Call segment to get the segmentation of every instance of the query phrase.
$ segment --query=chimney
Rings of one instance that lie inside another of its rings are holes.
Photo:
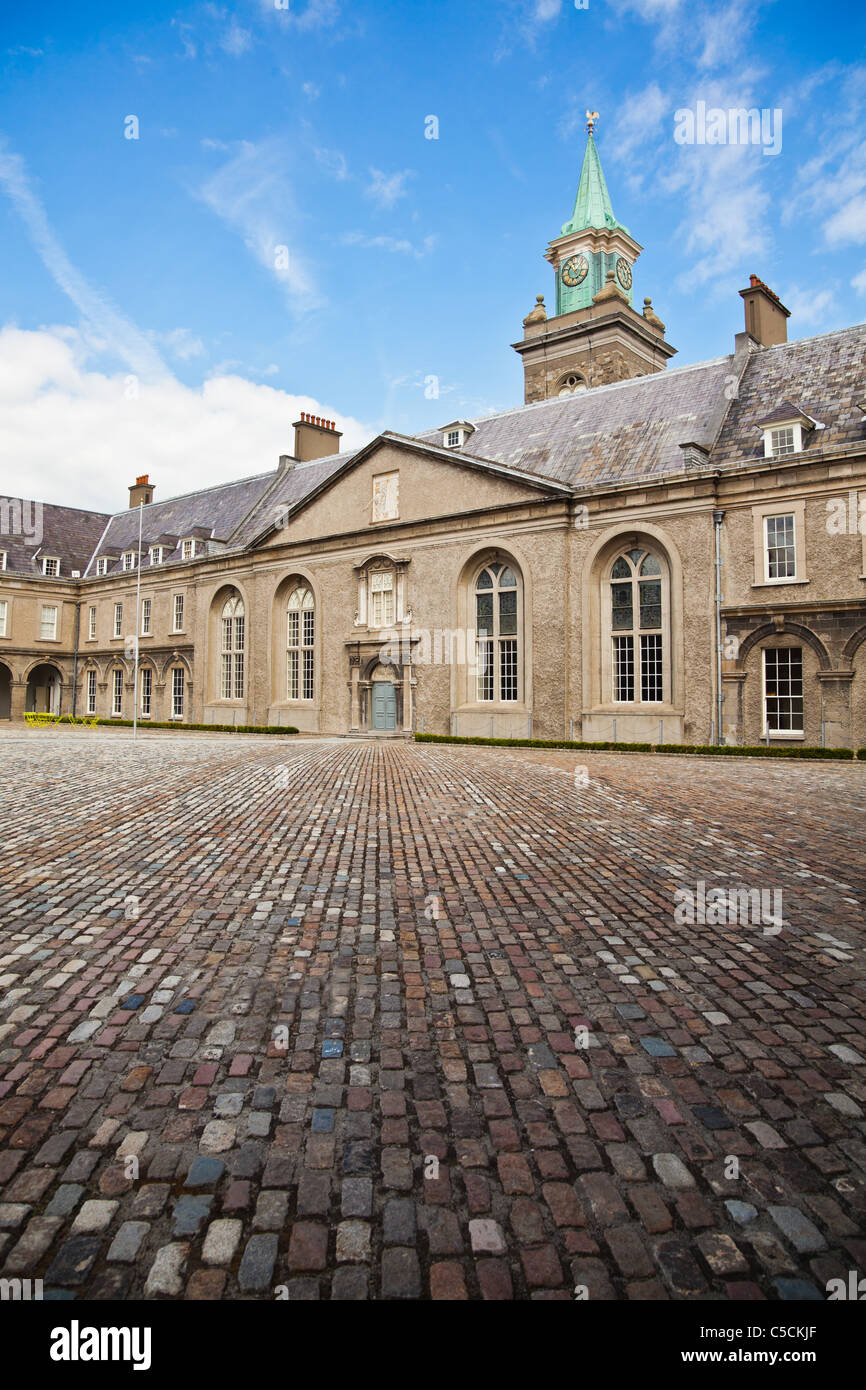
[[[751,274],[749,287],[739,292],[744,301],[745,309],[745,328],[747,333],[763,347],[787,343],[787,319],[791,315],[774,292],[756,276]]]
[[[129,506],[131,510],[142,504],[149,504],[153,501],[154,485],[150,484],[148,474],[136,478],[135,485],[129,488]]]
[[[339,453],[340,447],[341,432],[337,431],[334,422],[302,412],[299,420],[294,423],[295,437],[294,453],[297,460],[303,463]]]

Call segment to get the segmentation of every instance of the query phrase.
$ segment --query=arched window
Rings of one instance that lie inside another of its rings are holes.
[[[477,578],[475,587],[477,660],[476,693],[478,702],[513,702],[518,700],[521,677],[520,641],[519,585],[515,571],[508,565],[494,563],[486,566]]]
[[[222,699],[244,699],[245,616],[245,609],[241,597],[236,597],[225,603],[222,613]]]
[[[313,700],[314,693],[315,606],[313,596],[309,589],[302,587],[294,590],[289,599],[287,609],[287,698],[291,700]]]
[[[665,572],[659,559],[655,555],[640,548],[634,548],[615,559],[610,574],[610,610],[611,614],[613,701],[624,703],[660,703],[670,696],[665,689],[667,627],[668,623]]]
[[[566,396],[578,392],[586,390],[587,386],[586,380],[579,373],[571,373],[561,379],[558,388],[558,396]]]

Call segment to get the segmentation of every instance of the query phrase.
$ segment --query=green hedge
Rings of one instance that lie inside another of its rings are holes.
[[[834,748],[797,747],[793,748],[761,745],[753,747],[744,747],[724,745],[654,745],[646,743],[578,742],[563,740],[501,739],[447,735],[415,734],[415,742],[442,743],[504,747],[519,747],[584,751],[648,752],[659,754],[669,754],[812,759],[853,760],[856,753],[848,749]],[[866,761],[866,749],[861,749],[856,757]]]
[[[180,721],[158,722],[143,720],[138,723],[139,729],[173,729],[228,733],[248,733],[274,735],[294,735],[300,731],[294,726],[266,726],[186,723]],[[69,715],[63,715],[56,722],[60,724],[72,724],[76,725],[133,728],[135,723],[129,719],[75,718]]]

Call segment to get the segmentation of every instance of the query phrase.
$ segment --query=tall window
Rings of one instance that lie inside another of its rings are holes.
[[[123,625],[123,606],[121,602],[114,605],[114,627],[113,634],[116,639],[123,635],[122,629]]]
[[[43,559],[43,575],[51,577],[57,577],[60,572],[60,562],[58,558],[46,558]]]
[[[179,719],[183,717],[184,709],[184,669],[176,667],[172,671],[172,718]]]
[[[518,580],[515,571],[509,566],[497,563],[489,565],[481,572],[476,582],[477,700],[487,702],[492,701],[511,702],[519,699]]]
[[[799,734],[803,733],[804,700],[802,647],[764,649],[764,674],[765,730],[772,734]]]
[[[133,570],[136,566],[136,552],[125,552],[122,557],[122,571],[128,571]]]
[[[7,568],[7,551],[0,551],[0,571],[5,571]]]
[[[314,696],[314,659],[315,625],[314,598],[307,588],[299,588],[293,592],[288,602],[287,621],[287,698],[291,700],[312,700]]]
[[[173,632],[182,632],[184,621],[184,594],[177,594],[174,596],[173,611]]]
[[[96,700],[97,674],[94,669],[88,669],[86,679],[86,713],[89,715],[95,715],[96,711]]]
[[[611,571],[610,592],[611,605],[613,701],[629,703],[657,703],[664,701],[664,647],[662,586],[663,574],[661,563],[654,555],[636,548],[617,558]]]
[[[104,576],[108,571],[108,564],[109,562],[107,557],[101,557],[97,559],[96,568],[96,572],[97,576]]]
[[[96,626],[97,611],[95,606],[89,607],[88,622],[88,634],[89,640],[95,640],[97,635]]]
[[[140,707],[142,717],[149,718],[151,714],[152,694],[152,681],[153,671],[148,667],[142,667],[140,674]]]
[[[244,603],[239,596],[225,603],[222,614],[222,699],[243,699],[244,693],[245,615]]]
[[[123,670],[116,667],[113,671],[113,691],[112,712],[115,717],[121,716],[123,709]]]
[[[796,578],[795,517],[792,513],[765,517],[766,552],[767,580]]]
[[[394,571],[371,573],[370,580],[371,614],[371,627],[376,628],[392,626],[395,621]]]
[[[181,554],[184,561],[195,557],[195,541],[192,539],[184,539],[182,542]]]
[[[58,610],[56,606],[47,605],[43,605],[41,611],[40,640],[56,640],[57,634],[57,622]]]
[[[7,637],[8,609],[8,601],[0,601],[0,637]]]
[[[164,547],[158,546],[150,547],[150,561],[151,565],[162,565],[164,558]]]
[[[151,619],[152,603],[151,599],[142,599],[141,626],[141,635],[151,635]]]

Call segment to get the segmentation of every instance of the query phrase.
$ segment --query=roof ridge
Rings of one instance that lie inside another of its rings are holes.
[[[186,493],[177,494],[146,504],[141,504],[145,513],[153,508],[164,506],[171,502],[186,500],[193,497],[205,495],[226,488],[239,486],[278,474],[278,469],[250,475],[226,482],[215,484]],[[139,512],[140,508],[137,506],[128,508],[109,514],[112,520]]]
[[[782,343],[760,348],[760,351],[773,352],[784,350],[794,349],[824,340],[841,336],[847,334],[861,333],[866,332],[866,322],[828,331],[822,334],[818,334]]]

